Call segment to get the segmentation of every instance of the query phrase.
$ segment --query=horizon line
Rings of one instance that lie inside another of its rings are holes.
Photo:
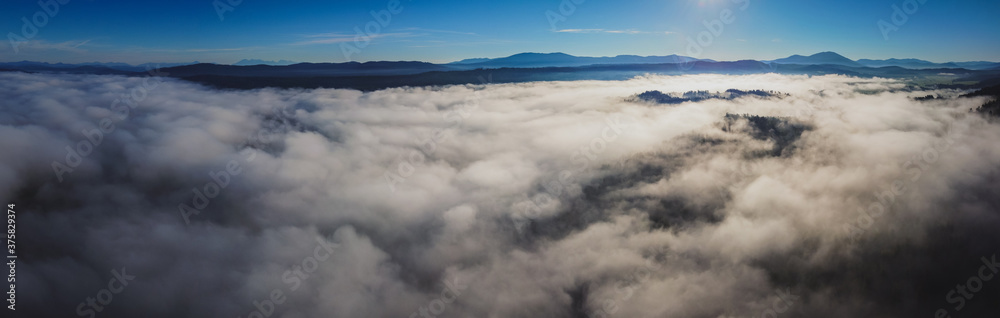
[[[448,62],[435,62],[419,60],[356,60],[339,62],[329,61],[312,62],[308,61],[293,61],[285,59],[272,60],[257,58],[243,58],[233,63],[189,61],[183,62],[147,62],[136,64],[121,62],[101,62],[97,61],[73,63],[65,62],[53,62],[26,60],[10,61],[4,61],[0,63],[21,63],[26,62],[52,64],[78,65],[85,64],[124,64],[130,66],[139,66],[149,64],[183,64],[187,65],[200,64],[209,64],[239,66],[268,65],[270,64],[234,65],[242,61],[255,60],[266,62],[279,62],[283,60],[291,63],[282,65],[292,65],[308,63],[313,64],[332,64],[355,63],[384,62],[417,62],[441,65],[455,63],[472,59],[482,59],[495,60],[525,54],[537,54],[544,55],[561,54],[573,57],[592,58],[612,58],[626,56],[647,57],[662,57],[677,56],[700,60],[710,60],[718,62],[757,61],[771,61],[798,56],[808,57],[824,53],[833,53],[855,62],[863,60],[883,61],[895,59],[900,60],[917,60],[936,64],[959,63],[970,63],[979,62],[1000,63],[1000,61],[977,60],[973,61],[961,61],[955,60],[944,62],[937,62],[929,60],[911,57],[896,57],[880,59],[870,58],[853,59],[833,51],[823,51],[807,55],[797,53],[787,56],[770,59],[746,59],[726,60],[688,56],[675,53],[664,55],[652,55],[620,54],[612,56],[598,56],[576,55],[563,52],[535,52],[527,51],[499,57],[476,57],[464,58]]]

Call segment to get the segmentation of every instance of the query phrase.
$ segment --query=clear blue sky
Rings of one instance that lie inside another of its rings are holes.
[[[559,13],[562,0],[522,0],[500,1],[472,0],[402,0],[401,9],[371,40],[370,44],[351,56],[351,60],[413,60],[444,62],[476,57],[500,57],[522,52],[559,52],[587,56],[687,54],[688,37],[694,38],[706,28],[702,21],[717,19],[722,11],[730,8],[735,18],[698,57],[721,60],[767,59],[832,50],[851,58],[919,58],[936,62],[981,60],[1000,61],[1000,0],[928,0],[885,40],[877,22],[882,19],[891,24],[892,5],[903,5],[903,0],[729,0],[631,1],[585,0],[553,28],[545,12]],[[373,18],[368,12],[386,9],[389,0],[339,1],[286,0],[282,1],[244,0],[220,19],[212,0],[130,1],[96,0],[70,0],[31,37],[24,37],[22,16],[29,20],[42,11],[36,0],[5,0],[0,3],[0,31],[5,35],[0,44],[0,61],[93,62],[203,62],[232,63],[241,59],[288,60],[303,62],[345,62],[341,43],[353,43],[355,26],[363,29]],[[25,39],[15,54],[7,35],[12,33]]]

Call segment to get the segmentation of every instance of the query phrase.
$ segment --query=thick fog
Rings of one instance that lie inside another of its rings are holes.
[[[0,203],[17,203],[18,313],[36,317],[874,317],[978,316],[1000,310],[1000,279],[991,282],[1000,240],[1000,126],[969,111],[987,100],[959,97],[961,90],[918,91],[896,80],[836,76],[726,75],[647,76],[629,80],[493,84],[395,89],[367,92],[342,89],[222,91],[163,77],[80,76],[0,73]],[[651,89],[678,96],[687,91],[774,90],[772,97],[747,96],[663,105],[632,98]],[[931,94],[946,97],[925,102],[912,99]]]

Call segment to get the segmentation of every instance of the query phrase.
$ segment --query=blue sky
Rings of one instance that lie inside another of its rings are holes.
[[[385,60],[413,60],[444,62],[477,57],[500,57],[522,52],[559,52],[587,56],[691,54],[689,38],[695,41],[700,33],[709,31],[703,22],[718,19],[725,10],[731,10],[729,21],[697,57],[721,60],[782,58],[788,55],[835,51],[851,58],[919,58],[936,62],[981,60],[1000,61],[1000,0],[959,1],[914,0],[918,9],[898,25],[892,23],[893,5],[904,6],[904,0],[725,0],[631,1],[586,0],[531,0],[492,1],[478,0],[402,0],[397,11],[383,27],[369,12],[385,10],[392,1],[310,1],[218,0],[236,4],[220,18],[212,0],[137,1],[69,0],[51,17],[33,0],[6,0],[0,3],[0,29],[6,36],[0,42],[0,61],[93,62],[200,62],[233,63],[241,59],[288,60],[303,62],[329,62]],[[371,22],[379,25],[364,47],[354,42],[356,27],[362,30]],[[877,21],[884,20],[894,28],[885,39]],[[39,30],[24,32],[22,17]],[[10,38],[13,33],[18,49],[15,54]]]

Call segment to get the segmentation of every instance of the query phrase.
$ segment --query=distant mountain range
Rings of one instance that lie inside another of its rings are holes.
[[[961,87],[1000,82],[1000,62],[960,62],[938,63],[914,59],[852,60],[834,52],[822,52],[808,56],[796,55],[769,61],[746,60],[721,62],[675,55],[661,56],[622,55],[611,57],[582,57],[559,53],[523,53],[501,58],[477,58],[442,64],[412,61],[394,61],[331,63],[295,63],[288,61],[243,60],[233,65],[224,65],[208,63],[187,63],[130,65],[121,63],[54,64],[28,61],[0,63],[0,72],[19,71],[28,72],[89,74],[109,74],[143,76],[149,67],[160,67],[160,71],[168,76],[225,88],[294,87],[312,88],[319,87],[371,90],[392,87],[481,83],[481,78],[491,77],[493,83],[568,80],[621,80],[645,74],[693,74],[702,73],[735,74],[769,73],[818,75],[835,74],[865,77],[873,76],[909,79],[927,79],[921,83],[946,87]]]
[[[701,61],[716,62],[710,59],[700,59],[678,55],[656,56],[621,55],[613,57],[582,57],[559,53],[520,53],[508,57],[498,58],[479,58],[467,59],[446,64],[453,67],[466,69],[477,68],[497,68],[508,67],[519,68],[542,67],[570,67],[594,65],[650,64],[679,63],[688,63],[692,61]],[[855,67],[882,67],[893,66],[911,69],[962,68],[973,70],[993,69],[1000,67],[1000,63],[986,61],[937,63],[916,59],[895,59],[879,60],[863,59],[855,61],[834,52],[821,52],[810,56],[794,55],[784,58],[761,62],[784,64],[815,65],[837,65]]]
[[[992,69],[1000,67],[1000,63],[983,61],[967,62],[958,62],[936,63],[928,61],[916,59],[897,59],[895,58],[883,60],[861,59],[855,61],[833,52],[823,52],[808,56],[794,55],[787,58],[773,60],[774,63],[785,64],[820,65],[826,64],[859,67],[899,67],[911,69],[962,68],[972,70],[977,70]]]
[[[945,63],[937,63],[916,59],[894,59],[880,60],[861,59],[856,62],[869,67],[875,67],[896,66],[915,69],[934,68],[958,68],[962,67],[953,62]]]
[[[970,70],[958,68],[944,69],[910,69],[899,67],[870,68],[827,64],[819,65],[787,64],[768,63],[759,61],[745,60],[732,62],[696,61],[689,63],[594,65],[570,67],[508,68],[479,68],[467,70],[430,71],[388,76],[383,75],[394,72],[393,65],[372,65],[367,67],[387,67],[377,74],[360,72],[355,75],[325,76],[287,76],[281,73],[277,76],[254,76],[215,74],[179,75],[186,73],[174,68],[163,69],[172,76],[218,88],[241,89],[251,89],[268,87],[289,88],[348,88],[366,91],[409,86],[413,87],[453,85],[492,83],[512,83],[542,81],[605,80],[624,80],[648,74],[680,75],[687,74],[726,74],[735,75],[769,73],[796,75],[821,75],[836,74],[860,77],[872,77],[895,78],[935,88],[975,88],[1000,84],[1000,70]],[[261,66],[273,68],[287,68],[292,66]],[[246,68],[238,66],[227,67]]]
[[[594,65],[646,64],[683,63],[693,61],[714,61],[706,59],[699,59],[677,55],[659,56],[649,56],[621,55],[613,57],[582,57],[561,53],[521,53],[506,57],[493,59],[485,58],[468,59],[446,64],[453,67],[466,69],[483,68],[501,68],[505,67],[512,68],[553,67],[572,67]]]
[[[937,63],[916,59],[898,59],[876,60],[862,59],[857,62],[869,67],[876,67],[895,66],[914,69],[947,68],[962,68],[975,70],[988,69],[996,69],[1000,67],[1000,63],[984,61],[966,62],[957,62]]]
[[[270,61],[255,59],[245,59],[231,65],[192,62],[188,63],[150,63],[135,65],[120,63],[86,63],[74,64],[35,62],[28,61],[0,63],[0,69],[36,72],[92,73],[113,74],[145,71],[150,68],[170,68],[184,76],[207,75],[246,76],[338,76],[361,75],[401,75],[432,71],[444,71],[509,68],[577,67],[599,65],[670,64],[717,61],[676,55],[654,56],[622,55],[611,57],[589,57],[575,56],[563,53],[521,53],[501,58],[474,58],[443,64],[420,62],[396,62],[298,63],[286,60]],[[912,69],[958,68],[972,70],[1000,70],[1000,63],[983,61],[937,63],[916,59],[896,59],[876,60],[868,59],[852,60],[834,52],[822,52],[808,56],[796,55],[764,62],[773,64],[824,65],[834,65],[852,67],[897,67]]]
[[[494,60],[490,58],[469,58],[471,59],[466,59],[459,61],[448,63],[453,65],[458,64],[472,64],[486,62],[492,60]]]

